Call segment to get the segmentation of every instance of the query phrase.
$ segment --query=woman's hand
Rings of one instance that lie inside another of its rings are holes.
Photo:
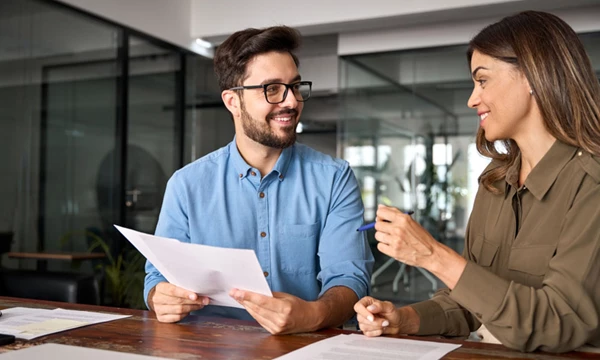
[[[375,238],[379,243],[377,247],[379,251],[408,265],[427,268],[431,261],[435,249],[440,245],[421,225],[414,221],[410,215],[406,214],[395,208],[379,205],[377,212],[376,231]]]
[[[368,296],[358,301],[353,308],[357,313],[357,319],[361,330],[365,335],[370,337],[379,336],[383,334],[413,334],[417,332],[419,328],[419,318],[415,311],[409,307],[397,308],[389,301],[384,302]]]
[[[467,262],[464,258],[448,247],[438,242],[419,224],[409,215],[395,208],[379,205],[377,212],[375,238],[379,243],[377,247],[379,251],[408,265],[427,269],[440,279],[451,289],[456,285],[466,266]]]

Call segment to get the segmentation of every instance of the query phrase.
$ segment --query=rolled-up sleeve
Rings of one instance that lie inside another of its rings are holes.
[[[344,162],[345,166],[337,173],[332,190],[330,207],[319,241],[318,253],[321,269],[317,276],[322,285],[320,296],[324,294],[327,290],[335,286],[345,286],[353,290],[359,299],[369,294],[370,290],[370,279],[374,260],[364,232],[357,232],[356,229],[362,225],[364,209],[358,184],[354,175],[348,164]]]
[[[190,242],[188,221],[186,205],[186,200],[179,195],[179,191],[178,173],[176,172],[170,179],[167,184],[159,218],[156,229],[155,235]],[[155,287],[158,283],[167,281],[165,278],[150,261],[146,261],[145,269],[146,273],[144,285],[144,299],[148,307],[148,295],[151,289]]]

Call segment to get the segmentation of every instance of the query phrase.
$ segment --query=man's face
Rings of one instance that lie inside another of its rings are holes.
[[[266,101],[264,90],[260,89],[245,89],[240,95],[241,124],[244,135],[256,142],[268,147],[282,149],[293,145],[296,140],[296,130],[303,107],[303,102],[298,102],[290,88],[287,93],[285,100],[277,104],[272,104]],[[288,84],[300,81],[300,75],[290,53],[270,52],[257,56],[248,63],[247,70],[247,77],[243,82],[243,86],[260,85],[276,82]]]

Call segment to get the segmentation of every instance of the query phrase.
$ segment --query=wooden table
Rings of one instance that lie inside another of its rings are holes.
[[[59,253],[39,252],[8,252],[7,255],[9,258],[28,259],[32,259],[37,260],[37,270],[44,271],[46,270],[46,260],[53,260],[70,261],[75,265],[81,261],[86,260],[90,260],[104,258],[107,256],[103,253],[69,253],[63,252]]]
[[[350,331],[331,329],[310,333],[293,335],[273,336],[256,323],[246,321],[190,316],[180,323],[168,324],[158,322],[152,312],[145,311],[12,298],[0,297],[0,308],[20,306],[52,309],[57,307],[71,309],[134,315],[128,318],[71,330],[28,341],[18,339],[15,343],[0,347],[0,352],[5,352],[46,343],[55,343],[179,359],[272,359],[320,340]],[[398,337],[404,338],[463,344],[460,348],[448,354],[444,359],[542,359],[546,360],[575,358],[598,359],[598,354],[575,352],[564,354],[532,353],[523,353],[509,349],[500,345],[432,338]]]

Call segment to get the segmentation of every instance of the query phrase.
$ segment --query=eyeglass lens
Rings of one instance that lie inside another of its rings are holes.
[[[279,83],[274,83],[268,85],[265,90],[265,93],[269,102],[274,103],[279,103],[284,101],[284,95],[286,92],[286,85]],[[303,83],[297,83],[290,87],[293,93],[295,98],[299,101],[303,101],[307,100],[310,96],[310,92],[311,88],[309,84]]]

